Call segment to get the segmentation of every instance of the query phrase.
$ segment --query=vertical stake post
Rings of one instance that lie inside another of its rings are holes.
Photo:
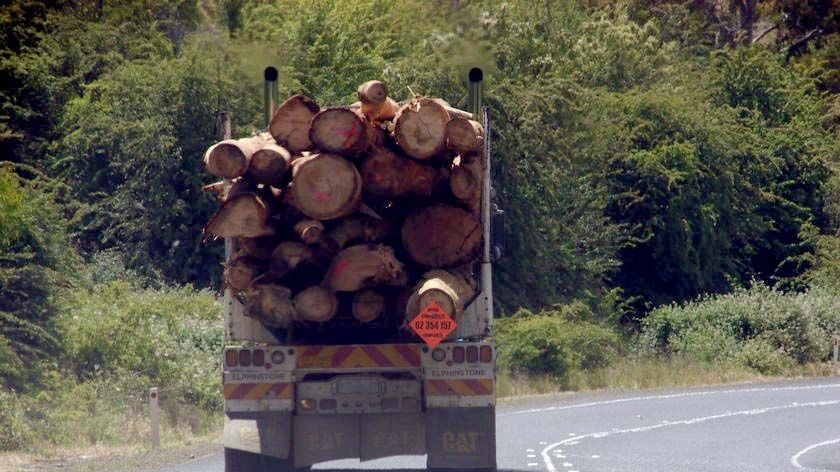
[[[158,387],[150,388],[149,397],[149,412],[151,427],[151,441],[153,449],[158,449],[160,446],[160,433],[159,416],[160,416]]]
[[[840,375],[840,369],[837,369],[840,358],[840,334],[835,334],[833,337],[833,366],[836,370],[836,374]]]
[[[277,81],[279,74],[278,70],[272,66],[267,66],[264,71],[264,100],[265,120],[266,126],[268,126],[275,110],[278,92],[277,87]]]

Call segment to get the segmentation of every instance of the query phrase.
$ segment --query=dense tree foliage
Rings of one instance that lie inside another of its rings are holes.
[[[2,227],[7,248],[21,258],[24,234],[48,234],[58,245],[64,233],[88,263],[107,254],[151,284],[217,284],[220,246],[201,242],[200,230],[213,206],[199,187],[210,180],[201,170],[200,155],[219,136],[213,125],[218,111],[232,112],[237,136],[262,128],[260,70],[270,63],[279,66],[281,96],[304,91],[326,105],[350,100],[357,84],[372,77],[385,79],[399,100],[418,92],[438,95],[465,106],[465,72],[477,64],[487,72],[485,95],[493,121],[496,191],[507,213],[508,257],[498,263],[499,303],[505,312],[582,300],[608,318],[618,310],[629,320],[642,318],[653,306],[731,289],[756,279],[785,288],[801,288],[816,280],[805,275],[812,265],[830,274],[820,248],[830,248],[840,217],[836,171],[840,123],[838,7],[831,1],[632,2],[618,7],[609,2],[562,2],[323,0],[116,1],[52,2],[22,0],[0,7],[0,77],[3,81],[0,141],[4,159],[36,169],[41,178],[18,170],[4,172],[4,198],[56,215],[21,221],[5,217]],[[46,330],[40,318],[32,314],[27,320]]]

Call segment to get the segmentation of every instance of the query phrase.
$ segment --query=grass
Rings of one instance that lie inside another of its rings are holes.
[[[813,363],[795,366],[778,375],[764,375],[746,367],[731,365],[706,363],[682,359],[663,360],[662,359],[623,359],[605,368],[574,372],[569,377],[564,388],[555,380],[548,376],[517,376],[505,371],[500,372],[497,378],[497,394],[499,398],[552,393],[564,391],[613,390],[629,390],[663,388],[695,387],[711,385],[766,381],[809,377],[828,376],[834,373],[830,363]]]

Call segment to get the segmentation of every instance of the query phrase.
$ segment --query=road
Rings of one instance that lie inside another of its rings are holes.
[[[840,377],[800,381],[698,389],[590,393],[518,399],[497,407],[498,459],[500,471],[596,472],[620,471],[625,472],[767,472],[840,471]],[[338,461],[317,465],[315,470],[388,470],[405,472],[424,470],[425,458],[420,456],[390,458],[363,463],[356,461]],[[214,454],[174,468],[161,469],[154,472],[224,472],[222,454]]]

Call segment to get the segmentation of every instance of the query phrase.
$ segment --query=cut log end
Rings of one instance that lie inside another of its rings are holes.
[[[264,147],[253,154],[246,172],[246,176],[251,180],[273,186],[279,185],[283,183],[290,166],[292,159],[291,153],[287,149],[275,144],[269,144]]]
[[[441,154],[445,149],[446,139],[445,128],[451,117],[444,107],[433,99],[423,98],[417,98],[402,106],[394,118],[394,137],[402,149],[410,156],[419,160],[426,160]]]
[[[265,200],[254,193],[246,192],[229,198],[214,215],[204,230],[205,235],[218,238],[237,237],[251,238],[270,235],[274,233],[273,229],[266,224],[269,216],[269,210]]]
[[[402,227],[401,236],[404,247],[414,261],[426,267],[450,267],[466,263],[475,257],[478,253],[482,239],[480,221],[469,212],[460,208],[448,205],[439,204],[421,209],[408,217]]]
[[[309,134],[311,142],[320,150],[347,156],[353,156],[365,150],[368,144],[368,132],[366,124],[357,113],[349,108],[329,108],[318,113],[312,120]]]
[[[293,165],[293,184],[292,189],[294,204],[300,211],[312,219],[323,220],[331,220],[352,214],[358,207],[361,199],[362,186],[361,177],[355,167],[348,161],[334,154],[319,154],[296,160]]]
[[[327,321],[334,317],[338,310],[338,299],[334,293],[322,287],[314,286],[305,289],[294,298],[294,304],[298,319],[310,322],[318,323],[322,323]]]
[[[319,108],[313,100],[303,95],[299,94],[291,97],[278,107],[271,120],[269,127],[269,132],[278,143],[293,153],[304,151],[312,148],[312,143],[309,138],[310,124],[313,117],[319,112]]]
[[[295,224],[294,230],[303,243],[311,245],[320,242],[322,239],[325,228],[319,220],[306,219]]]
[[[482,126],[477,122],[458,117],[450,119],[446,126],[447,147],[462,155],[472,152],[478,151],[483,143],[484,137],[484,132]]]
[[[289,326],[295,315],[295,310],[291,296],[291,290],[282,286],[271,284],[254,284],[246,291],[246,301],[244,309],[245,314],[259,320],[266,326],[276,328],[285,328]]]
[[[324,279],[322,285],[336,291],[351,292],[367,287],[382,285],[392,285],[397,286],[407,284],[407,276],[403,265],[396,257],[392,248],[382,245],[356,245],[343,250],[334,258]]]
[[[384,314],[386,305],[385,297],[380,293],[372,289],[368,289],[355,293],[352,304],[352,313],[355,319],[364,324],[372,322]]]
[[[235,140],[228,140],[216,144],[207,150],[204,160],[207,171],[212,174],[218,177],[231,179],[243,175],[247,169],[248,165],[248,159],[246,155],[238,145]]]

